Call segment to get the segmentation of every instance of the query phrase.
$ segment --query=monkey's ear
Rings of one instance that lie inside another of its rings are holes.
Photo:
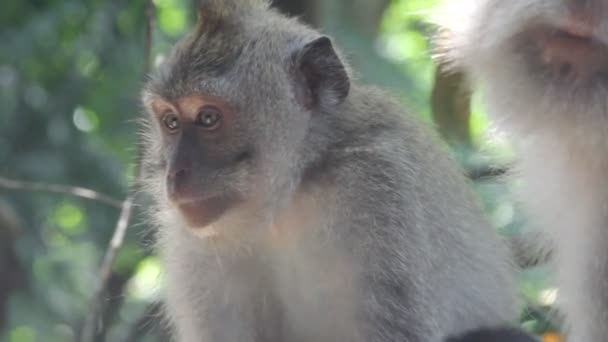
[[[302,105],[308,109],[327,109],[342,103],[349,93],[350,87],[350,80],[348,74],[344,65],[341,61],[333,47],[331,41],[328,37],[324,36],[311,41],[295,53],[296,91],[296,98]]]

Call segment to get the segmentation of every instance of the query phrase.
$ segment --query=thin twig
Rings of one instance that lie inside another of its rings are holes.
[[[37,192],[45,192],[61,194],[73,196],[106,204],[113,207],[118,208],[122,208],[123,201],[116,199],[112,197],[90,189],[80,187],[52,184],[11,179],[0,176],[0,188],[3,188],[13,190],[17,190]]]
[[[123,203],[120,215],[115,228],[114,233],[107,250],[101,267],[99,281],[93,297],[93,302],[89,314],[86,319],[83,329],[81,342],[92,342],[101,323],[97,320],[103,307],[103,298],[106,291],[106,286],[112,273],[112,267],[117,256],[122,246],[132,213],[134,197],[131,194]]]

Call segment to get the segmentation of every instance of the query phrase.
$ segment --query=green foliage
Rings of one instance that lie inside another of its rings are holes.
[[[0,12],[0,163],[0,176],[88,187],[120,199],[124,198],[133,175],[137,125],[133,121],[141,111],[137,96],[144,77],[145,54],[146,0],[98,0],[27,1],[7,0]],[[119,214],[117,209],[97,202],[80,200],[56,194],[8,191],[0,188],[0,198],[15,207],[22,221],[21,232],[14,244],[25,280],[12,294],[6,308],[0,307],[8,316],[0,336],[0,341],[19,342],[42,341],[49,342],[74,340],[88,310],[97,279],[99,266]],[[432,87],[434,67],[430,57],[432,27],[426,23],[435,0],[393,0],[387,10],[376,35],[361,33],[357,23],[328,14],[320,23],[345,48],[363,79],[397,90],[423,118],[430,119],[429,99]],[[114,285],[121,291],[106,302],[118,311],[108,310],[106,341],[125,341],[136,332],[138,342],[163,340],[158,333],[139,333],[137,322],[143,317],[147,307],[158,299],[158,290],[162,287],[161,270],[158,260],[150,254],[149,229],[140,215],[136,217],[114,267]],[[499,137],[492,135],[482,106],[476,101],[470,125],[473,140],[485,153],[458,150],[454,152],[467,168],[507,163],[513,158],[509,148]],[[192,0],[154,0],[157,11],[152,60],[159,61],[172,43],[190,26],[193,17]],[[508,236],[521,234],[524,221],[511,193],[512,185],[493,181],[476,183],[493,222]],[[532,273],[522,279],[522,289],[528,302],[535,307],[542,293],[547,290],[546,272]],[[544,331],[543,315],[523,315],[526,326],[537,332]],[[324,6],[334,5],[339,8],[340,0],[324,1]]]
[[[133,174],[134,144],[138,127],[133,121],[139,114],[138,92],[144,78],[145,53],[146,1],[100,1],[96,0],[24,1],[5,1],[0,16],[0,34],[3,44],[0,56],[0,175],[12,178],[89,187],[119,199],[125,196],[129,178]],[[0,197],[15,207],[22,218],[22,233],[16,241],[16,252],[27,281],[13,292],[7,307],[0,310],[9,312],[4,330],[0,330],[0,341],[67,341],[74,337],[87,311],[97,278],[99,265],[114,228],[118,213],[116,209],[99,203],[83,201],[56,194],[15,192],[0,189]],[[187,0],[158,1],[158,29],[155,35],[155,46],[164,51],[174,37],[183,33],[188,25]],[[115,271],[128,279],[138,273],[138,267],[149,249],[142,244],[142,218],[136,217],[134,226],[129,233],[127,246],[120,254]],[[152,297],[140,295],[141,289],[124,310],[134,316],[115,315],[114,334],[123,340],[142,313],[141,305],[147,305]]]
[[[380,53],[392,63],[396,63],[407,77],[412,79],[412,83],[416,85],[416,92],[415,96],[419,96],[423,102],[408,98],[409,102],[416,104],[416,108],[423,117],[430,120],[430,107],[428,101],[433,84],[434,65],[430,58],[431,47],[428,39],[434,30],[428,22],[429,14],[438,1],[434,0],[424,0],[408,1],[392,1],[386,12],[378,39],[380,43]]]
[[[36,335],[35,331],[31,328],[26,326],[22,326],[14,329],[10,332],[9,339],[10,342],[35,342],[36,340]]]

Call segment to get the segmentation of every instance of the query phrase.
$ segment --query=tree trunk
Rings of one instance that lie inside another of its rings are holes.
[[[470,128],[469,129],[471,106],[471,94],[467,87],[464,74],[457,71],[446,72],[444,67],[440,63],[436,68],[431,103],[433,119],[437,126],[440,133],[446,141],[452,144],[470,147],[471,143]]]

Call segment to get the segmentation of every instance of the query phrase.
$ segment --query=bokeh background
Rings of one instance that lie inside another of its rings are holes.
[[[193,0],[2,0],[0,16],[0,342],[57,342],[81,340],[86,320],[94,316],[93,335],[86,341],[167,341],[167,337],[159,318],[159,293],[162,288],[162,270],[152,250],[153,233],[140,212],[146,201],[137,199],[122,248],[118,252],[97,303],[93,300],[100,287],[100,269],[135,172],[137,125],[135,121],[142,112],[137,97],[148,68],[154,68],[172,44],[189,28],[195,18]],[[397,94],[408,108],[438,128],[475,184],[494,226],[520,249],[528,224],[512,195],[518,186],[502,177],[515,157],[504,140],[489,124],[476,94],[469,96],[459,74],[443,76],[431,58],[433,48],[429,41],[435,29],[430,23],[435,0],[275,0],[275,5],[335,37],[363,81],[387,87]],[[522,306],[521,325],[528,331],[541,335],[555,330],[555,313],[550,310],[557,296],[545,265],[522,254],[518,261],[526,269],[521,278]],[[95,190],[96,194],[63,186],[76,186]]]

